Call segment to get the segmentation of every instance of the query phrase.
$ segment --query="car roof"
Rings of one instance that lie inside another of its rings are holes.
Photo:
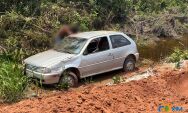
[[[88,39],[99,36],[104,35],[118,34],[121,34],[121,32],[111,31],[92,31],[88,32],[82,32],[75,34],[70,35],[69,37],[73,37],[84,38]]]

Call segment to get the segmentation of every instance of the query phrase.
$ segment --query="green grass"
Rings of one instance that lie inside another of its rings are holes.
[[[24,91],[28,84],[28,80],[25,75],[24,77],[22,70],[23,70],[23,66],[16,63],[12,62],[11,61],[0,58],[0,97],[1,101],[6,102],[13,102],[17,101],[23,97],[24,95]]]

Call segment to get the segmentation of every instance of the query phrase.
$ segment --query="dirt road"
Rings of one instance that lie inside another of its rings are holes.
[[[159,106],[167,106],[170,108],[166,110],[172,111],[171,106],[177,106],[182,107],[183,112],[188,112],[188,63],[186,68],[186,66],[180,69],[175,69],[168,65],[158,66],[154,68],[154,76],[142,80],[129,82],[130,83],[124,83],[116,85],[108,86],[104,86],[88,85],[78,91],[72,90],[62,92],[58,92],[41,98],[35,98],[21,101],[15,104],[1,107],[0,112],[5,113],[54,113],[74,112],[85,113],[115,113],[113,112],[122,113],[156,113],[160,110],[164,110],[166,109],[159,109]]]

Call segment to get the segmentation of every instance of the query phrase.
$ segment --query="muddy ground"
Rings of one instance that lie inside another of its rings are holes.
[[[133,81],[126,83],[121,83],[121,84],[106,86],[108,85],[100,85],[90,84],[81,88],[80,90],[71,89],[68,91],[57,92],[47,96],[29,99],[24,100],[20,102],[10,105],[5,105],[1,106],[0,112],[3,113],[53,113],[71,112],[90,113],[115,113],[113,112],[122,113],[157,113],[159,108],[160,104],[165,106],[169,105],[174,106],[179,106],[183,108],[183,112],[188,112],[188,63],[184,67],[180,69],[176,69],[172,66],[167,64],[168,65],[160,65],[153,68],[152,73],[153,76],[148,77],[148,78],[137,81]]]

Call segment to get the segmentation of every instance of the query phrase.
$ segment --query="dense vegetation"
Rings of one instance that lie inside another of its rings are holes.
[[[150,35],[158,37],[173,37],[186,32],[186,28],[188,27],[188,0],[79,0],[81,1],[75,0],[16,0],[18,1],[10,0],[1,0],[0,5],[0,66],[0,98],[6,101],[13,101],[19,99],[23,92],[26,85],[26,78],[22,76],[22,69],[19,65],[25,57],[29,56],[36,53],[47,49],[53,46],[53,38],[58,29],[64,24],[75,24],[79,25],[81,31],[95,30],[99,30],[103,29],[108,30],[120,30],[131,34],[136,36],[137,38],[141,37],[145,37]]]
[[[17,2],[9,0],[2,0],[0,10],[1,14],[0,21],[0,38],[8,42],[8,47],[17,48],[19,52],[23,53],[27,56],[49,47],[53,46],[52,42],[54,34],[63,24],[79,24],[81,31],[94,30],[107,29],[120,30],[131,33],[134,35],[139,34],[143,34],[146,32],[152,32],[157,33],[156,36],[175,36],[182,32],[184,26],[185,28],[188,23],[186,23],[182,20],[184,24],[180,25],[182,23],[172,19],[176,17],[169,16],[170,14],[183,17],[180,19],[186,19],[187,14],[188,10],[188,1],[186,0],[125,0],[107,0],[103,1],[99,0],[84,0],[80,1],[74,0],[20,0]],[[160,16],[158,22],[148,22],[155,19],[158,16]],[[145,29],[144,25],[141,24],[146,24],[145,26],[150,28],[149,30]],[[173,21],[169,24],[168,21]],[[6,42],[4,47],[7,47]],[[170,27],[174,27],[173,29]],[[23,57],[22,55],[19,57]],[[9,52],[12,53],[12,51]]]

